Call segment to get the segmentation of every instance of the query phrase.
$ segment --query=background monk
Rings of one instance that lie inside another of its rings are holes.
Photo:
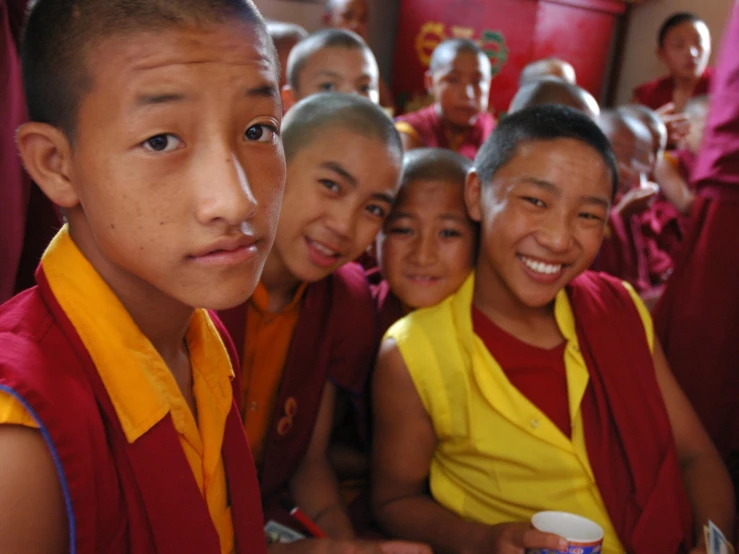
[[[574,67],[566,61],[555,57],[549,57],[533,61],[526,65],[523,69],[519,77],[519,85],[523,85],[537,80],[543,77],[551,77],[558,78],[573,85],[577,83]]]
[[[576,85],[559,78],[551,77],[541,77],[533,81],[526,83],[521,86],[512,100],[509,109],[509,114],[532,106],[551,104],[563,105],[571,107],[588,115],[591,119],[595,119],[600,113],[600,107],[594,97],[586,90]]]
[[[739,211],[739,74],[739,3],[735,3],[731,20],[726,31],[713,86],[711,109],[692,178],[698,192],[691,213],[691,223],[681,251],[676,258],[674,273],[667,286],[662,300],[655,309],[655,326],[675,374],[724,458],[729,463],[734,483],[739,483],[739,376],[737,369],[739,354],[739,236],[737,229]]]
[[[490,60],[476,43],[468,39],[448,39],[439,44],[432,53],[429,68],[425,75],[425,87],[434,99],[434,103],[417,111],[402,115],[396,119],[396,127],[401,134],[405,150],[422,147],[439,147],[451,149],[471,159],[495,127],[495,119],[488,109],[491,74]]]

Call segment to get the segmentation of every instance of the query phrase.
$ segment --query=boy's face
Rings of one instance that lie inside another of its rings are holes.
[[[619,172],[619,195],[623,194],[635,187],[639,186],[642,180],[642,175],[646,176],[651,172],[654,165],[654,149],[651,135],[645,127],[644,132],[637,134],[620,125],[616,130],[604,130],[610,143],[617,161]]]
[[[475,226],[466,213],[462,184],[438,180],[428,181],[414,181],[407,184],[400,194],[378,238],[378,260],[383,277],[387,280],[393,293],[408,307],[417,308],[435,305],[454,292],[461,286],[472,268],[475,245]]]
[[[335,47],[321,49],[316,52],[307,60],[299,77],[299,90],[295,92],[298,100],[320,92],[337,92],[349,94],[356,94],[367,98],[377,104],[379,100],[379,71],[373,54],[368,49]]]
[[[389,212],[396,189],[400,170],[400,161],[381,140],[367,137],[340,127],[319,129],[310,143],[294,155],[288,164],[286,189],[273,254],[288,273],[300,281],[315,282],[327,276],[344,264],[357,258],[371,244]]]
[[[335,3],[335,7],[327,16],[327,22],[329,26],[353,31],[361,37],[366,40],[368,35],[368,23],[369,17],[368,6],[366,0],[339,0]]]
[[[673,76],[684,79],[694,79],[700,77],[706,69],[711,53],[711,42],[710,33],[705,23],[701,22],[685,21],[669,30],[664,39],[664,43],[658,50],[658,55],[661,61],[666,65]]]
[[[455,127],[463,128],[472,126],[481,112],[487,111],[488,105],[491,76],[489,63],[473,52],[460,52],[427,78],[430,91],[440,108],[442,116],[446,122]]]
[[[466,197],[471,217],[481,222],[481,243],[477,262],[479,281],[487,297],[494,295],[499,303],[528,308],[541,308],[549,305],[564,286],[591,265],[601,244],[610,207],[611,181],[607,165],[593,148],[575,139],[556,139],[551,141],[537,141],[521,144],[512,160],[498,170],[491,183],[482,184],[474,171],[467,180]]]
[[[229,308],[246,300],[255,287],[274,238],[285,177],[284,156],[278,134],[281,118],[276,67],[266,48],[266,41],[249,25],[233,24],[197,29],[176,29],[106,40],[97,44],[87,63],[94,78],[91,91],[82,99],[77,124],[77,139],[71,154],[70,180],[77,201],[66,206],[72,237],[115,291],[125,290],[139,298],[169,297],[189,307]]]

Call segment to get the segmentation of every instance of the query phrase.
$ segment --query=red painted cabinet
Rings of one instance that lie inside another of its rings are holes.
[[[550,56],[557,56],[569,61],[576,70],[579,84],[588,90],[597,98],[601,98],[609,76],[618,26],[627,6],[625,2],[617,0],[401,0],[393,79],[393,89],[401,111],[413,110],[428,102],[423,85],[423,75],[427,68],[431,51],[443,38],[466,37],[477,41],[490,56],[494,77],[491,89],[491,109],[505,112],[517,89],[520,71],[529,61]]]

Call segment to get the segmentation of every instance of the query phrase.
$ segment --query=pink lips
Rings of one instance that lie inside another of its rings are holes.
[[[241,264],[255,257],[258,252],[258,246],[259,240],[252,236],[246,235],[242,235],[238,237],[225,237],[213,243],[200,251],[191,257],[197,262],[211,266],[229,266]]]

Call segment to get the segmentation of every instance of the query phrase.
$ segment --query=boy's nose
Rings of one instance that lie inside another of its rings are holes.
[[[245,169],[238,157],[235,153],[231,152],[227,156],[213,154],[209,157],[217,159],[218,163],[204,164],[201,179],[198,210],[201,221],[205,223],[215,220],[223,220],[230,226],[238,226],[253,218],[257,210],[257,201],[254,195]]]
[[[567,251],[571,248],[573,239],[569,220],[565,214],[552,214],[552,216],[546,219],[537,236],[538,242],[552,252],[559,253],[563,253]]]
[[[436,262],[437,256],[437,246],[433,236],[424,235],[418,238],[412,248],[412,252],[411,261],[417,265],[422,267],[429,266]]]

